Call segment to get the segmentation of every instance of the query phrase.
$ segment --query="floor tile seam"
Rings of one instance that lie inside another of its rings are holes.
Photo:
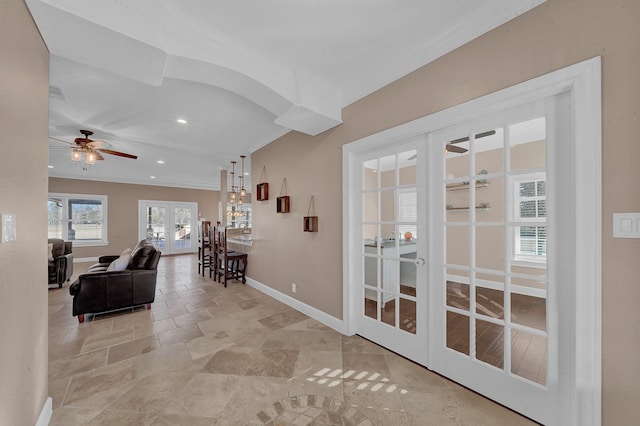
[[[69,357],[62,358],[58,360],[53,361],[53,363],[58,362],[56,361],[68,360],[76,358],[81,356],[85,356],[90,354],[93,352],[97,352],[107,349],[105,348],[101,348],[90,352],[84,353],[80,353],[80,354]],[[74,373],[74,374],[83,373],[87,371],[91,371],[101,367],[97,367],[89,370],[83,371],[82,371]],[[107,358],[105,352],[105,364]],[[51,371],[51,368],[49,368],[49,371]],[[48,363],[51,364],[52,362]]]
[[[72,376],[71,375],[69,379],[61,400],[59,407],[63,407],[69,391],[73,382],[74,377]]]
[[[129,343],[135,340],[137,340],[136,339],[132,337],[131,339],[124,341],[97,348],[90,351],[84,352],[81,350],[80,354],[87,354],[92,352],[96,350],[107,349],[108,349],[114,346],[117,346],[121,344]],[[132,335],[133,337],[133,333],[132,331]]]
[[[147,337],[154,336],[158,336],[159,333],[163,331],[167,331],[174,330],[177,328],[178,328],[173,319],[174,318],[167,318],[167,319],[171,319],[173,322],[174,328],[171,328],[167,330],[163,330],[156,333],[152,333],[151,335],[146,335],[138,337],[136,337],[135,332],[135,326],[134,329],[134,340],[136,340]],[[160,322],[158,321],[152,321],[155,322]],[[164,320],[160,320],[162,321],[165,321],[166,319]]]

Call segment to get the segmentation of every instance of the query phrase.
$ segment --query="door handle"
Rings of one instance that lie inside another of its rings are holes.
[[[415,261],[415,264],[418,265],[425,265],[425,259],[421,258],[417,258]]]

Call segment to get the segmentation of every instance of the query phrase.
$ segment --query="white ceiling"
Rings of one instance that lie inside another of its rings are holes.
[[[220,170],[230,168],[230,163],[293,129],[313,136],[340,124],[342,108],[545,1],[541,0],[200,0],[26,0],[51,53],[51,86],[60,90],[64,98],[50,96],[50,176],[219,190]],[[111,149],[138,155],[136,160],[107,155],[93,167],[71,161],[69,143],[80,136],[79,129],[93,130],[93,139],[106,142]],[[187,119],[187,124],[176,123],[177,118]]]

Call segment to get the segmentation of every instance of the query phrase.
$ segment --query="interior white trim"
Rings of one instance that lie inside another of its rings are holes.
[[[601,265],[602,227],[601,114],[601,58],[596,57],[418,119],[358,140],[343,146],[343,292],[343,316],[346,330],[354,332],[350,297],[351,255],[359,242],[353,241],[351,230],[357,225],[357,218],[351,216],[353,198],[352,193],[355,169],[352,164],[356,155],[427,133],[485,116],[564,93],[570,93],[573,136],[569,148],[573,156],[573,170],[568,171],[575,185],[574,204],[575,218],[574,231],[575,261],[574,282],[580,283],[580,291],[574,291],[575,303],[573,309],[563,308],[562,316],[569,316],[573,328],[561,332],[560,338],[570,339],[573,370],[561,373],[570,376],[571,389],[563,389],[563,417],[558,422],[567,425],[601,425],[601,330],[602,326]]]
[[[47,426],[49,423],[52,416],[52,397],[47,397],[41,411],[39,416],[34,426]]]
[[[74,260],[73,263],[93,262],[97,262],[98,261],[98,257],[93,257],[79,258],[75,258],[74,256]]]
[[[331,328],[340,333],[350,335],[344,328],[344,321],[330,315],[318,309],[265,285],[249,277],[245,277],[248,285],[301,312]]]

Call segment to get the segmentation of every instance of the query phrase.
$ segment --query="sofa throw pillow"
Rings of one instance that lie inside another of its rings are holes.
[[[156,249],[150,241],[146,240],[141,240],[132,251],[130,257],[129,262],[128,269],[146,269],[149,262],[156,250]]]
[[[49,262],[53,262],[54,261],[53,252],[53,243],[48,243],[48,260]]]
[[[129,263],[130,258],[130,254],[128,253],[126,254],[121,256],[117,259],[110,263],[107,269],[107,272],[114,271],[122,271],[126,270]]]
[[[120,257],[131,253],[132,249],[131,248],[127,248],[121,253]]]

